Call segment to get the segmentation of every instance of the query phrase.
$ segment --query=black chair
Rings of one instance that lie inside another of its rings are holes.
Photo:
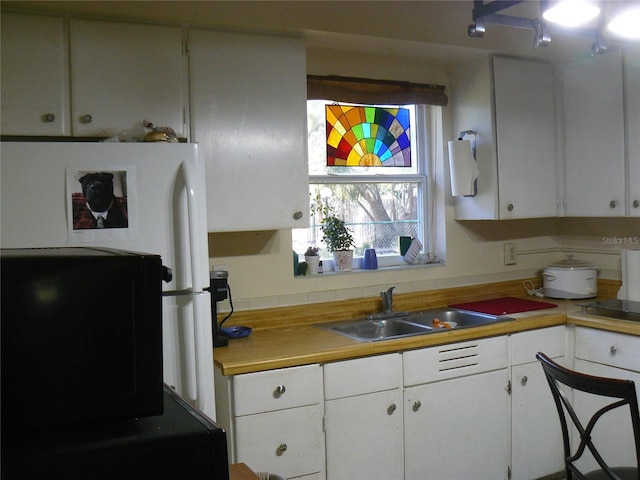
[[[566,475],[567,480],[577,478],[583,480],[639,480],[640,452],[640,417],[635,385],[633,381],[592,376],[570,370],[556,363],[543,353],[539,353],[535,356],[541,363],[553,395],[559,415],[563,437]],[[596,423],[606,412],[625,405],[629,405],[635,442],[636,454],[636,467],[610,467],[597,451],[591,439],[591,433]],[[559,384],[588,393],[610,398],[615,401],[596,411],[585,426],[583,425]],[[602,469],[584,474],[574,464],[582,456],[587,447]],[[568,427],[565,411],[569,415],[580,435],[580,443],[575,452],[571,452]]]

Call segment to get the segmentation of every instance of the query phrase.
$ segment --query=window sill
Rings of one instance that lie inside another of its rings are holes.
[[[335,271],[333,268],[333,260],[327,259],[323,260],[323,271],[317,274],[298,275],[294,278],[315,278],[325,276],[329,276],[344,275],[379,272],[387,272],[411,269],[417,269],[444,266],[445,262],[442,260],[436,262],[426,263],[418,263],[412,264],[392,262],[385,262],[376,269],[361,269],[362,259],[363,258],[359,257],[354,259],[354,264],[352,270],[348,271]]]

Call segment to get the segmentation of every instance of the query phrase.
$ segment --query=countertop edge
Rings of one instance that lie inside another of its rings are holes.
[[[231,340],[228,347],[214,350],[214,362],[224,376],[229,376],[319,363],[320,364],[388,353],[393,353],[440,345],[474,340],[562,325],[575,325],[633,335],[640,336],[640,322],[615,319],[594,315],[583,315],[580,308],[572,301],[556,301],[558,306],[554,308],[511,314],[513,321],[465,329],[460,329],[380,342],[363,343],[316,327],[312,324],[293,325],[286,327],[277,327],[256,331],[249,337],[243,339]]]

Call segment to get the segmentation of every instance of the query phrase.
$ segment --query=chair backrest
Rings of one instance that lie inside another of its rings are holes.
[[[593,376],[570,370],[556,363],[543,353],[539,353],[535,356],[541,363],[552,393],[559,414],[563,437],[566,472],[567,479],[571,480],[574,474],[580,478],[586,478],[583,473],[574,465],[582,455],[587,447],[604,472],[613,480],[618,478],[596,449],[591,439],[591,433],[598,420],[607,412],[613,409],[629,405],[635,442],[637,467],[640,467],[640,416],[635,385],[633,381]],[[613,401],[594,413],[585,426],[578,417],[574,409],[559,384],[565,385],[576,390],[613,399]],[[565,410],[580,434],[580,442],[574,454],[571,451],[569,433]]]

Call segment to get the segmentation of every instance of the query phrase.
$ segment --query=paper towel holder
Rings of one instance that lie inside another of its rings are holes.
[[[476,156],[476,132],[472,130],[466,130],[461,132],[458,139],[459,141],[466,140],[470,141],[471,151],[473,161],[477,163]],[[477,193],[477,179],[475,179],[473,185],[473,193],[468,195],[462,195],[465,197],[475,197]]]

